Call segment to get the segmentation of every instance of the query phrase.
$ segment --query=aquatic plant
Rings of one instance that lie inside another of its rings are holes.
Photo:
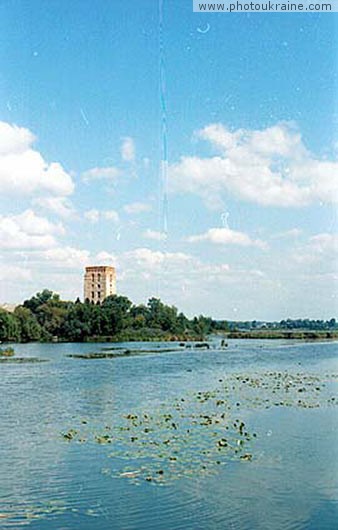
[[[11,347],[8,347],[4,348],[0,348],[0,357],[10,357],[14,356],[15,352],[13,348]]]
[[[331,393],[331,382],[338,381],[338,374],[329,374],[323,378],[311,373],[282,371],[270,371],[261,373],[241,373],[227,374],[218,378],[213,388],[201,390],[179,396],[150,410],[133,410],[113,418],[111,425],[93,426],[90,420],[82,418],[81,425],[72,428],[62,434],[64,439],[73,443],[96,443],[104,446],[109,444],[109,456],[112,462],[111,468],[104,468],[104,474],[129,480],[135,484],[144,481],[154,484],[164,485],[181,478],[216,473],[220,466],[233,462],[249,463],[255,459],[255,448],[257,437],[257,432],[247,418],[247,412],[256,409],[268,409],[272,407],[289,407],[309,409],[325,406],[337,406],[338,400]]]

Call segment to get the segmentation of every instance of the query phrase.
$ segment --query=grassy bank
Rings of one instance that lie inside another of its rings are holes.
[[[296,330],[298,331],[272,330],[252,330],[250,331],[233,331],[227,334],[227,338],[232,339],[280,339],[303,340],[315,340],[317,341],[338,339],[338,331],[309,331],[311,330],[302,331]]]

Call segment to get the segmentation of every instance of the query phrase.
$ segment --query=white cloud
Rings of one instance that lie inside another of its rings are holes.
[[[148,239],[159,241],[163,241],[166,240],[167,237],[165,233],[157,231],[151,230],[152,229],[147,229],[143,234],[144,237]]]
[[[310,266],[312,274],[316,272],[315,266],[320,267],[321,271],[324,268],[328,270],[330,269],[337,270],[338,258],[338,234],[326,233],[322,233],[311,236],[308,240],[307,243],[296,248],[292,256],[292,261],[302,267]]]
[[[4,122],[0,122],[0,184],[2,194],[20,196],[30,196],[34,194],[46,193],[57,197],[70,195],[74,189],[74,185],[71,177],[58,162],[47,163],[39,152],[31,147],[36,137],[27,129]]]
[[[110,181],[115,183],[120,175],[120,170],[112,166],[108,167],[96,167],[88,170],[83,173],[82,176],[83,181],[87,183],[94,180],[103,180]]]
[[[89,250],[76,248],[68,245],[64,246],[58,246],[48,249],[35,252],[25,257],[29,263],[34,265],[34,269],[48,271],[52,274],[61,269],[68,269],[69,273],[77,272],[80,279],[82,279],[84,268],[89,265],[101,265],[114,264],[117,260],[114,255],[106,251],[102,251],[96,254],[92,254]]]
[[[117,259],[115,255],[110,253],[106,251],[101,251],[93,258],[92,259],[92,263],[93,265],[98,264],[114,265],[116,263]]]
[[[115,222],[113,223],[118,223],[119,221],[119,216],[117,212],[113,210],[102,211],[102,215],[105,220]]]
[[[42,272],[46,275],[50,274],[52,276],[59,273],[61,269],[68,275],[77,275],[77,282],[81,284],[84,272],[86,266],[93,265],[115,265],[118,261],[116,256],[106,251],[101,251],[95,254],[86,249],[77,248],[68,245],[62,246],[58,245],[53,248],[43,250],[39,250],[28,254],[18,253],[17,259],[24,259],[37,276]],[[79,291],[78,296],[82,295]]]
[[[158,275],[164,280],[169,280],[174,291],[177,287],[176,280],[182,281],[188,278],[194,281],[196,287],[201,284],[201,279],[203,276],[205,283],[216,278],[229,273],[230,269],[229,265],[225,263],[217,264],[205,263],[193,255],[182,252],[154,251],[146,247],[142,247],[121,254],[118,259],[120,268],[125,271],[126,279],[130,276],[137,278],[142,277],[152,282],[154,281],[154,274]]]
[[[75,216],[75,210],[71,202],[68,198],[64,197],[39,197],[33,200],[33,205],[38,207],[44,210],[47,210],[65,219]]]
[[[125,137],[122,142],[121,149],[121,156],[123,161],[129,162],[133,162],[135,159],[135,147],[134,140],[130,137]]]
[[[54,224],[45,218],[37,216],[32,210],[28,210],[18,215],[0,216],[0,248],[5,249],[26,249],[30,250],[55,247],[56,243],[55,235],[64,235],[64,227],[60,224]]]
[[[186,241],[193,243],[205,241],[216,244],[229,245],[236,245],[248,247],[253,246],[260,248],[265,249],[267,248],[267,244],[259,239],[253,240],[246,234],[242,232],[233,230],[226,228],[210,228],[206,233],[188,237]]]
[[[29,147],[35,140],[35,136],[28,129],[20,127],[4,122],[0,122],[0,156],[6,155],[9,153],[22,153],[26,151]]]
[[[280,232],[272,236],[275,239],[281,239],[296,238],[302,235],[303,231],[301,229],[297,228],[293,228],[282,232]]]
[[[11,264],[9,265],[0,263],[0,281],[1,281],[7,284],[10,280],[12,278],[16,280],[25,281],[30,280],[32,276],[31,271],[26,268],[18,266]]]
[[[116,224],[119,222],[119,216],[117,212],[113,210],[100,211],[96,209],[92,209],[84,213],[84,217],[89,221],[94,224],[99,222],[100,219],[103,219],[107,221],[110,221]]]
[[[310,237],[310,245],[313,250],[321,254],[325,253],[326,254],[336,254],[338,251],[338,234],[323,233]]]
[[[46,250],[35,256],[36,259],[41,262],[47,262],[51,263],[47,266],[53,269],[61,268],[65,268],[79,270],[79,272],[89,263],[90,257],[90,252],[86,250],[77,249],[69,246],[59,247]]]
[[[241,199],[267,206],[295,207],[308,205],[316,201],[338,202],[338,162],[334,161],[318,160],[305,148],[299,131],[290,124],[280,123],[272,127],[260,131],[240,129],[232,132],[220,124],[212,124],[198,132],[198,136],[212,145],[218,152],[217,156],[207,158],[182,156],[181,160],[169,168],[170,186],[172,192],[188,192],[200,196],[210,208],[220,208],[227,193],[231,193]]]
[[[124,256],[128,260],[138,265],[146,266],[151,268],[155,268],[165,262],[172,265],[182,265],[190,262],[192,258],[191,256],[184,253],[178,252],[169,252],[153,251],[148,248],[139,248],[125,253]]]
[[[100,212],[97,210],[95,208],[84,213],[84,217],[89,221],[94,224],[98,222],[100,218]]]
[[[133,214],[137,214],[145,212],[151,211],[152,207],[150,204],[141,202],[133,202],[135,203],[131,203],[124,206],[123,209],[126,213],[131,215]]]

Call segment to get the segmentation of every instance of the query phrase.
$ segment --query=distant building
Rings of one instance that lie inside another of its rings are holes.
[[[14,312],[15,308],[16,308],[16,304],[4,303],[2,304],[0,304],[0,309],[6,310],[8,312]]]
[[[84,300],[88,300],[95,303],[100,303],[106,298],[111,295],[116,295],[116,272],[114,267],[108,266],[89,266],[85,268],[84,285]]]

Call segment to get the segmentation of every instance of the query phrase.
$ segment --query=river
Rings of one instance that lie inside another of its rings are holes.
[[[338,342],[310,343],[261,340],[230,340],[227,348],[221,349],[217,340],[210,350],[187,349],[176,344],[145,343],[121,344],[14,344],[16,355],[22,362],[0,362],[0,528],[28,528],[43,530],[109,530],[184,530],[336,530],[338,524]],[[81,358],[88,353],[107,353],[108,358]],[[28,362],[32,358],[42,362]]]

